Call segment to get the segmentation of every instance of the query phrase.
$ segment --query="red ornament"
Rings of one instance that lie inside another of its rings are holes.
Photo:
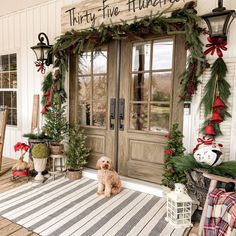
[[[46,107],[50,107],[51,105],[51,101],[48,100],[45,105]]]
[[[221,123],[223,120],[218,111],[216,111],[218,110],[214,111],[210,120],[211,122],[216,123]]]
[[[214,100],[213,107],[214,111],[216,109],[222,109],[226,108],[226,106],[223,101],[222,101],[220,97],[216,97]]]
[[[167,149],[166,151],[165,149],[165,154],[171,156],[173,155],[174,151],[171,149]]]
[[[48,89],[44,94],[45,97],[49,97],[50,95],[50,89]]]
[[[223,56],[222,50],[226,51],[227,50],[226,46],[227,44],[227,40],[221,37],[215,37],[213,38],[209,37],[207,38],[210,44],[206,44],[206,47],[208,47],[208,49],[204,51],[205,56],[206,55],[210,53],[212,55],[216,52],[219,58],[222,58]]]
[[[205,127],[204,132],[206,135],[215,135],[215,133],[214,128],[212,124],[209,124]]]
[[[43,114],[45,114],[47,111],[46,107],[43,107],[42,111],[40,112]]]
[[[165,137],[169,139],[172,137],[171,134],[166,134]]]

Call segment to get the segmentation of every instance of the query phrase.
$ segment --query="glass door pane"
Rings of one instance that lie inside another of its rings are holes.
[[[132,67],[130,83],[130,113],[129,122],[130,120],[129,129],[135,130],[157,132],[165,132],[169,130],[171,102],[173,73],[172,69],[173,65],[173,39],[166,39],[164,40],[155,40],[133,44],[132,57]]]

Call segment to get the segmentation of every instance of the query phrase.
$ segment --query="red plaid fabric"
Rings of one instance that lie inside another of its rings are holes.
[[[207,212],[207,216],[205,220],[204,229],[204,235],[207,236],[236,236],[236,193],[230,192],[225,192],[224,190],[220,189],[215,189],[209,194]]]

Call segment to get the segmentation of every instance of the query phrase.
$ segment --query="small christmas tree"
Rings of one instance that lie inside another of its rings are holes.
[[[90,153],[90,149],[85,145],[86,141],[86,137],[84,134],[83,130],[82,130],[77,126],[75,127],[70,129],[69,134],[69,138],[66,149],[65,154],[67,158],[67,168],[71,171],[80,170],[86,165],[87,161],[87,159]]]
[[[63,141],[65,137],[68,132],[69,125],[67,120],[66,117],[65,110],[65,106],[62,106],[59,101],[55,94],[53,101],[52,106],[50,107],[45,115],[45,123],[43,127],[43,130],[48,138],[50,139],[50,143],[53,145],[59,145]]]
[[[168,135],[165,136],[168,138],[168,144],[165,150],[165,160],[163,177],[162,182],[165,185],[171,188],[175,187],[174,186],[174,183],[185,183],[186,181],[186,177],[184,172],[180,172],[176,170],[172,161],[175,157],[183,156],[184,154],[185,149],[183,145],[182,139],[183,137],[182,133],[178,130],[178,124],[174,124]]]

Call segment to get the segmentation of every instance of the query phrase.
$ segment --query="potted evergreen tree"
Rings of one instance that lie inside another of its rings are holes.
[[[59,101],[61,99],[59,99],[56,94],[53,99],[53,101],[52,106],[48,108],[48,110],[45,114],[45,122],[43,127],[43,131],[44,131],[49,140],[49,145],[51,152],[51,154],[61,154],[63,151],[64,146],[62,142],[67,134],[68,134],[69,125],[66,116],[65,111],[66,107],[63,105],[61,105]]]
[[[84,135],[84,131],[79,128],[79,126],[78,126],[71,128],[69,131],[69,140],[68,140],[65,152],[66,158],[67,173],[66,175],[69,179],[73,179],[72,180],[81,178],[82,174],[82,170],[85,165],[86,165],[87,161],[87,159],[90,153],[90,149],[85,145],[86,141],[86,136]]]
[[[32,149],[32,153],[34,165],[35,170],[39,173],[35,176],[35,180],[41,182],[43,182],[44,178],[42,174],[42,172],[46,169],[47,159],[49,155],[49,150],[48,146],[44,143],[37,143],[39,144],[35,144]]]

